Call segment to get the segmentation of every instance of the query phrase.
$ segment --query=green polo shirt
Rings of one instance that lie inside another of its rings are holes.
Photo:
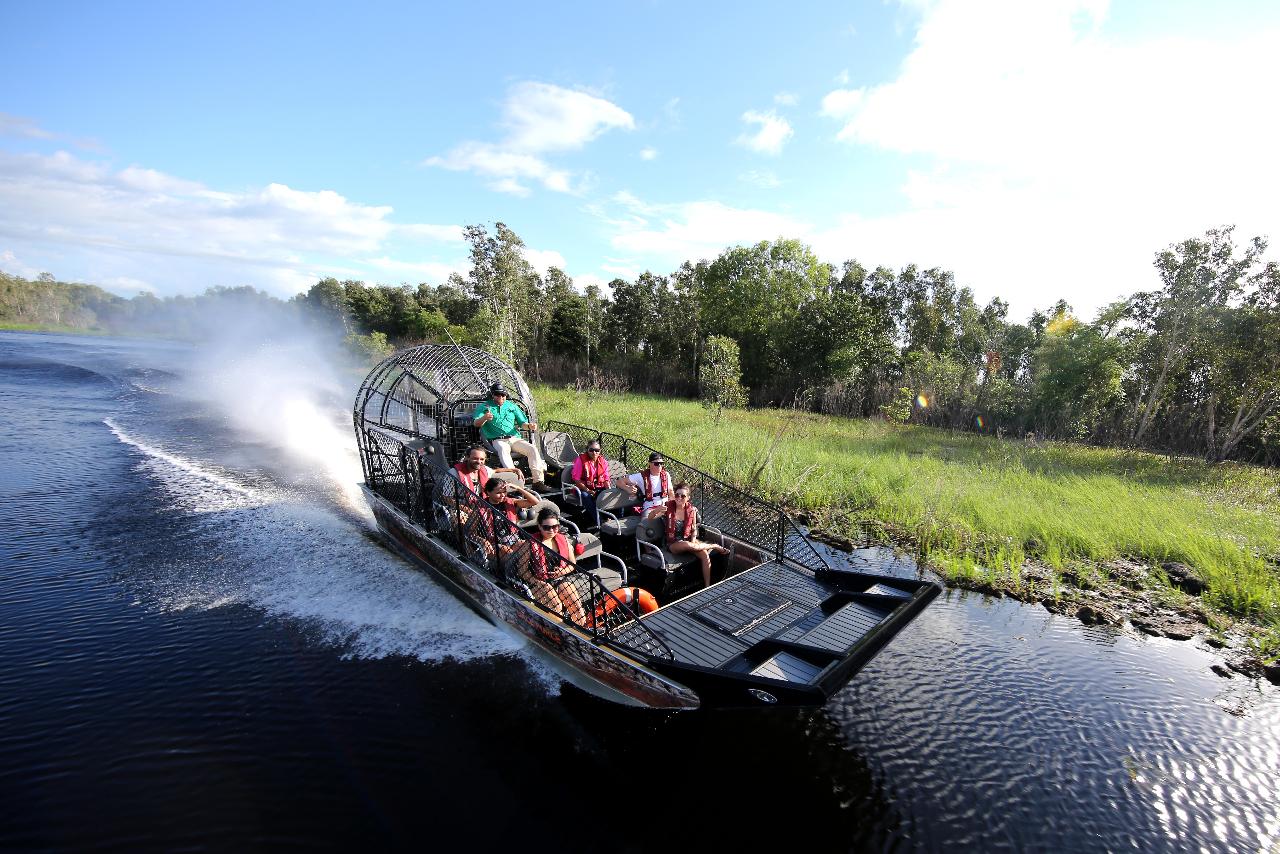
[[[483,438],[489,440],[518,435],[518,426],[528,422],[527,417],[521,407],[508,398],[500,407],[491,400],[486,401],[478,406],[473,413],[472,417],[473,421],[480,418],[487,412],[494,412],[494,418],[481,426],[480,433]]]

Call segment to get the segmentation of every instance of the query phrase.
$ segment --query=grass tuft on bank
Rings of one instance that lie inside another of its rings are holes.
[[[824,530],[859,533],[915,547],[933,565],[952,578],[980,579],[1016,590],[1027,558],[1079,579],[1101,571],[1107,562],[1126,558],[1154,565],[1176,561],[1193,567],[1206,582],[1205,602],[1229,613],[1274,625],[1280,621],[1280,472],[1232,463],[1213,465],[1190,459],[1064,443],[1028,444],[986,436],[772,409],[729,410],[719,424],[696,402],[640,395],[585,392],[543,386],[535,389],[541,416],[634,436],[731,483],[744,486],[791,509],[807,512]]]

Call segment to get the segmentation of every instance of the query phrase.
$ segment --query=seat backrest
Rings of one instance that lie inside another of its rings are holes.
[[[508,483],[520,483],[522,479],[521,475],[515,472],[495,472],[494,476]]]
[[[530,508],[520,510],[518,525],[522,528],[529,528],[536,525],[538,515],[545,508],[550,508],[559,512],[559,508],[554,502],[549,499],[541,499]]]
[[[579,454],[569,434],[558,431],[545,431],[540,434],[543,458],[561,468],[571,466]]]
[[[665,520],[660,518],[654,519],[647,518],[642,520],[640,525],[636,529],[636,539],[652,543],[661,547],[665,536]]]
[[[615,483],[617,479],[624,476],[628,473],[627,468],[622,462],[614,460],[607,460],[610,483]]]
[[[596,504],[598,508],[608,511],[616,511],[639,505],[641,501],[638,495],[634,495],[627,490],[615,487],[611,487],[598,493],[596,497]]]

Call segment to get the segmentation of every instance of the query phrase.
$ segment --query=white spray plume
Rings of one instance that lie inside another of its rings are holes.
[[[311,328],[300,322],[282,324],[279,317],[263,318],[239,314],[221,327],[221,334],[199,346],[184,393],[218,408],[235,430],[282,452],[279,463],[301,476],[326,478],[339,502],[351,511],[372,520],[358,490],[362,474],[350,420],[351,403],[364,371],[345,358],[333,333]]]

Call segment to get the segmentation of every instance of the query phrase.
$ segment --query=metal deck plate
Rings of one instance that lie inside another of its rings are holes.
[[[707,624],[729,635],[736,636],[744,633],[792,604],[792,600],[775,592],[748,582],[727,590],[693,611],[692,615]]]

